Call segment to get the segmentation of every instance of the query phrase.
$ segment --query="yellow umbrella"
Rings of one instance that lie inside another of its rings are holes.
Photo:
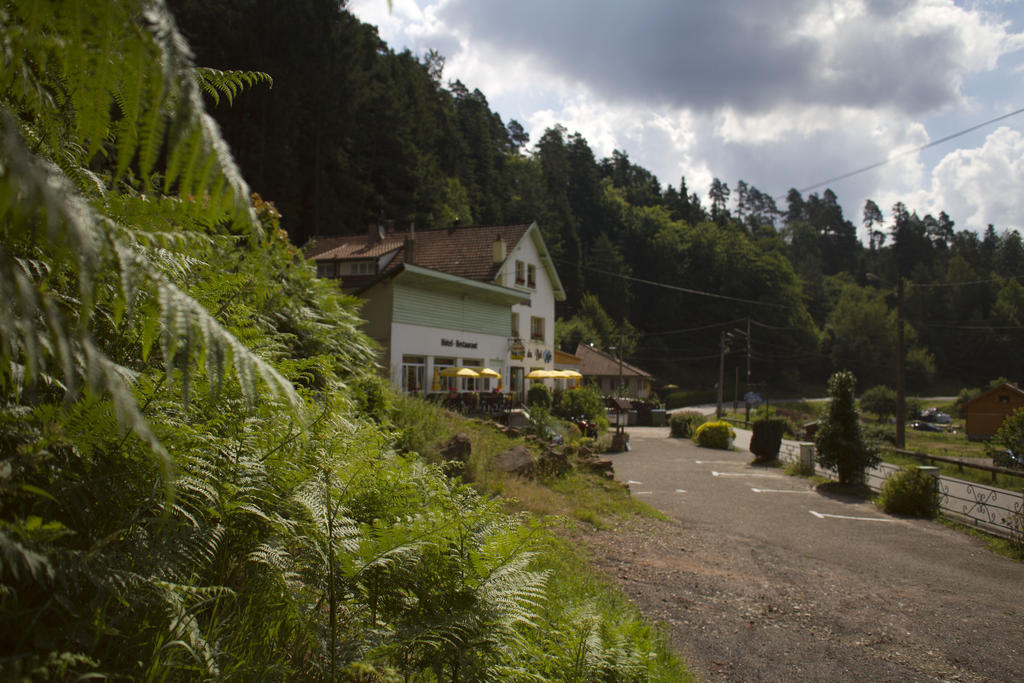
[[[568,378],[577,379],[584,377],[580,372],[573,370],[563,370],[564,377]]]
[[[433,376],[432,391],[437,393],[441,389],[438,369],[435,367],[433,372]]]
[[[441,376],[450,377],[476,377],[480,376],[479,373],[467,367],[459,367],[453,366],[443,369],[440,373]]]
[[[542,369],[535,369],[526,375],[526,379],[542,379],[551,378],[556,376],[552,374],[553,371]]]
[[[478,374],[483,377],[489,377],[500,378],[501,374],[493,369],[484,367]]]

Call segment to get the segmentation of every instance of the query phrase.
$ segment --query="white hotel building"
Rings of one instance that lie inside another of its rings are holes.
[[[565,292],[536,223],[505,226],[476,226],[391,233],[376,225],[365,235],[317,239],[306,248],[306,255],[316,261],[319,277],[340,278],[342,289],[364,299],[365,330],[381,347],[381,364],[392,384],[405,392],[423,394],[449,390],[490,391],[498,387],[522,396],[525,375],[535,369],[554,369],[555,301],[565,300]],[[439,376],[442,369],[454,366],[497,370],[503,379],[459,379]]]

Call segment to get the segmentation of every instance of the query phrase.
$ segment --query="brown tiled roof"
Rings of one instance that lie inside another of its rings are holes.
[[[506,226],[471,226],[424,230],[388,234],[382,241],[372,243],[367,235],[341,237],[319,238],[305,250],[307,257],[319,260],[352,259],[376,257],[397,249],[398,253],[385,270],[391,271],[406,261],[405,239],[414,238],[413,264],[459,277],[485,282],[492,282],[503,263],[493,263],[493,243],[499,234],[505,242],[508,254],[528,231],[532,223]]]
[[[318,260],[354,259],[359,258],[375,258],[403,246],[403,240],[397,239],[390,235],[383,240],[368,244],[368,238],[365,234],[361,236],[349,236],[318,238],[306,248],[306,256]]]
[[[617,376],[619,372],[619,359],[613,355],[581,342],[577,347],[575,355],[581,358],[580,371],[584,376]],[[649,373],[627,363],[623,362],[621,367],[623,376],[640,376],[648,378],[653,378]]]

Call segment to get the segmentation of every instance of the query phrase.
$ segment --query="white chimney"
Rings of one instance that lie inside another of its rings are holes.
[[[500,234],[497,234],[495,240],[492,245],[492,259],[495,264],[502,263],[507,259],[507,251],[506,244]]]

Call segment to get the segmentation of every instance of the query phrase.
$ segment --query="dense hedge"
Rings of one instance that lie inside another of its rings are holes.
[[[699,426],[704,423],[706,419],[704,415],[695,411],[682,411],[672,414],[669,421],[670,431],[670,436],[674,438],[691,438]]]
[[[731,449],[732,441],[735,437],[735,433],[732,427],[727,422],[721,421],[703,423],[699,426],[694,434],[694,440],[699,446],[726,450]]]
[[[759,461],[768,462],[777,460],[782,441],[788,422],[783,418],[767,417],[754,420],[752,435],[750,443],[750,450]]]
[[[935,478],[915,466],[904,466],[885,480],[876,502],[885,511],[892,514],[933,518],[937,514],[939,504]]]

